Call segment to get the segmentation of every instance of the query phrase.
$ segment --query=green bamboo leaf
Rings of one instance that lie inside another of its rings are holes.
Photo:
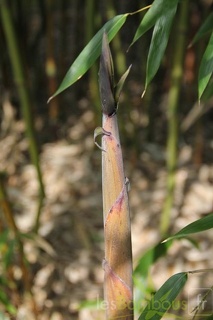
[[[147,251],[145,253],[139,260],[139,261],[134,271],[134,275],[137,275],[142,276],[145,278],[146,278],[150,269],[150,266],[154,264],[158,259],[166,254],[168,250],[172,243],[172,240],[171,242],[163,243],[159,243],[151,248]]]
[[[0,310],[0,320],[10,320],[9,317],[2,312]]]
[[[115,100],[117,104],[118,104],[121,92],[126,79],[130,71],[132,65],[129,66],[129,67],[121,77],[117,85],[116,84],[115,93]]]
[[[202,59],[199,71],[198,80],[198,91],[199,99],[200,99],[209,81],[213,71],[213,31],[210,38],[210,39],[203,56]]]
[[[176,7],[179,0],[155,0],[150,8],[144,16],[136,32],[132,42],[130,46],[131,46],[147,31],[154,26],[154,25],[158,19],[162,16],[167,16],[168,12],[172,9]]]
[[[9,298],[3,290],[0,290],[0,301],[4,306],[7,311],[13,315],[15,315],[17,311],[16,310],[15,305],[14,307],[12,303],[11,303]]]
[[[205,320],[212,320],[213,319],[213,315],[211,313],[209,316],[204,319]]]
[[[8,230],[4,230],[4,231],[0,233],[0,251],[2,246],[3,247],[8,244],[9,235],[9,231]]]
[[[199,29],[195,35],[191,43],[191,45],[192,45],[207,34],[211,32],[213,29],[213,12],[211,12]]]
[[[182,229],[173,236],[170,237],[163,241],[164,242],[174,239],[185,237],[194,233],[196,233],[211,229],[212,227],[213,229],[213,213],[212,213],[208,215],[191,223]]]
[[[208,101],[213,95],[213,77],[211,77],[209,82],[208,82],[207,86],[204,91],[202,95],[202,102],[204,102],[204,103]]]
[[[48,102],[54,97],[65,90],[82,77],[93,64],[100,55],[101,51],[102,41],[104,31],[107,33],[109,42],[111,41],[123,25],[125,23],[128,13],[125,14],[118,15],[113,18],[106,23],[97,33],[86,46],[81,52],[69,69],[64,78],[62,82],[57,90],[54,95],[49,98]]]
[[[160,243],[156,245],[147,250],[140,258],[136,267],[133,274],[134,288],[134,300],[135,312],[140,314],[141,310],[141,301],[145,301],[143,300],[146,299],[146,295],[148,291],[153,290],[153,289],[150,285],[148,280],[148,276],[150,268],[159,258],[165,255],[172,243],[172,242]]]
[[[145,90],[157,72],[158,70],[163,56],[168,42],[170,31],[173,19],[177,9],[177,0],[176,2],[176,6],[175,4],[167,10],[165,14],[162,14],[160,18],[156,21],[149,50],[147,62],[147,68],[146,77]]]
[[[4,254],[3,256],[2,263],[3,264],[5,269],[8,269],[9,266],[12,265],[12,261],[14,257],[14,253],[15,249],[16,241],[15,239],[12,239],[8,241],[7,245],[8,245],[7,249]]]
[[[138,320],[146,320],[150,319],[155,320],[161,319],[164,314],[167,310],[172,308],[173,302],[184,286],[187,280],[187,273],[183,272],[176,274],[169,278],[155,294],[141,314]]]
[[[93,310],[97,310],[99,306],[98,304],[97,306],[97,300],[84,300],[80,302],[78,308],[79,310],[86,309]],[[103,300],[99,300],[101,306],[104,302],[102,301]]]

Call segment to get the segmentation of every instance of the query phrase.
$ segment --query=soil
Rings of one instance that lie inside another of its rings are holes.
[[[39,232],[33,239],[24,238],[24,248],[29,265],[32,281],[32,292],[37,307],[39,320],[60,320],[64,319],[81,320],[104,319],[104,308],[100,308],[103,297],[103,277],[102,262],[104,252],[101,181],[101,151],[94,145],[93,132],[95,125],[95,114],[87,107],[78,117],[78,121],[72,121],[73,125],[65,128],[67,134],[55,141],[42,143],[40,159],[46,195],[41,216]],[[147,250],[162,240],[159,231],[160,218],[166,194],[165,147],[159,144],[145,142],[137,154],[129,144],[123,146],[126,174],[131,184],[129,195],[132,225],[132,241],[134,265]],[[5,173],[8,196],[13,206],[16,222],[21,232],[31,235],[35,220],[38,202],[38,184],[35,170],[29,159],[28,152],[28,143],[25,137],[23,121],[16,118],[14,106],[7,101],[11,114],[8,118],[3,111],[1,126],[2,130],[0,144],[0,171]],[[176,184],[174,204],[171,211],[169,234],[173,234],[188,224],[212,212],[213,198],[213,166],[211,159],[213,139],[205,141],[202,162],[197,165],[194,161],[192,144],[182,141],[179,147],[178,166],[176,174]],[[184,271],[192,271],[212,268],[213,232],[209,230],[192,236],[192,240],[182,239],[173,243],[166,254],[151,266],[150,273],[151,286],[155,291],[173,274]],[[186,318],[192,319],[192,311],[198,303],[198,297],[212,287],[212,271],[201,272],[189,274],[188,281],[180,299],[188,302],[188,308],[177,311]],[[19,304],[17,319],[35,319],[29,297]],[[35,121],[38,136],[45,129],[45,125],[40,118]],[[212,300],[212,288],[208,299]],[[16,265],[17,275],[19,269]],[[211,303],[207,307],[213,307]]]

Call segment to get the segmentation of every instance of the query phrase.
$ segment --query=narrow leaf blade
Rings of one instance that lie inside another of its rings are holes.
[[[203,56],[202,59],[199,71],[198,80],[198,87],[199,99],[200,99],[209,81],[213,71],[213,34],[212,32],[210,39]]]
[[[121,14],[123,15],[118,15],[113,18],[106,23],[91,40],[81,52],[69,69],[58,89],[53,96],[49,98],[48,102],[57,95],[62,92],[73,84],[82,77],[93,64],[99,56],[101,52],[103,33],[106,32],[108,36],[109,42],[111,41],[126,21],[128,14]]]
[[[161,15],[167,15],[168,10],[169,10],[177,5],[178,1],[179,0],[155,0],[150,8],[144,16],[136,32],[132,42],[130,46],[134,44],[141,36],[151,28],[152,28]]]
[[[209,99],[213,96],[213,77],[211,77],[210,80],[207,85],[202,95],[202,102],[207,103]]]
[[[129,67],[121,77],[117,85],[116,84],[115,93],[115,99],[118,104],[120,96],[120,95],[123,88],[123,86],[128,75],[130,71],[132,65],[129,66]]]
[[[157,21],[155,25],[151,42],[147,61],[147,68],[146,79],[145,90],[157,72],[158,70],[167,45],[170,33],[170,31],[173,19],[177,9],[177,4],[170,8],[163,14],[161,16]]]
[[[172,305],[172,303],[181,291],[185,284],[187,280],[187,273],[183,272],[176,274],[169,278],[155,294],[141,314],[138,320],[145,320],[149,319],[156,320],[161,319],[163,315]]]
[[[173,242],[169,242],[165,243],[159,243],[145,252],[145,253],[140,259],[134,271],[134,275],[142,276],[145,278],[146,278],[150,269],[150,266],[154,264],[158,259],[166,254],[168,250],[172,243]]]
[[[163,242],[178,238],[185,237],[194,233],[196,233],[211,229],[212,227],[213,229],[213,213],[212,213],[208,215],[191,223],[182,229],[173,236],[172,236],[167,239]]]
[[[211,12],[199,29],[195,35],[191,43],[192,46],[195,43],[204,36],[209,33],[213,30],[213,12]]]

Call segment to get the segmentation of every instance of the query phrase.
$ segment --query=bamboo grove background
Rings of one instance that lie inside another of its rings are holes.
[[[90,100],[91,108],[98,118],[100,112],[99,103],[99,95],[97,87],[97,71],[96,66],[71,90],[51,101],[49,105],[46,104],[47,100],[56,90],[70,65],[83,48],[102,25],[116,14],[133,11],[151,3],[147,1],[136,1],[130,2],[124,1],[120,4],[110,1],[106,4],[102,2],[90,1],[80,4],[74,1],[45,1],[32,1],[28,3],[21,1],[13,1],[9,7],[11,18],[7,23],[13,23],[15,28],[14,42],[18,47],[19,54],[15,58],[9,57],[14,54],[14,50],[7,47],[3,26],[1,25],[2,40],[1,64],[2,94],[13,86],[14,90],[10,93],[12,102],[16,105],[19,113],[21,108],[19,101],[18,92],[20,86],[26,85],[26,90],[30,96],[30,103],[33,113],[45,115],[44,119],[53,130],[51,137],[47,137],[48,131],[45,125],[46,134],[38,135],[43,139],[42,143],[58,137],[56,135],[64,135],[54,128],[54,123],[58,121],[64,123],[71,113],[77,113],[79,109],[73,107],[82,96],[82,91]],[[121,31],[112,44],[112,49],[116,62],[116,69],[119,75],[125,71],[127,66],[132,64],[131,79],[124,102],[124,109],[127,104],[126,98],[130,99],[134,94],[133,105],[141,116],[137,118],[142,122],[139,126],[135,118],[136,127],[131,113],[135,112],[134,108],[124,115],[130,118],[130,126],[128,134],[123,136],[131,139],[132,144],[141,149],[141,138],[145,140],[165,143],[166,137],[165,116],[159,107],[163,95],[168,94],[171,83],[173,49],[177,41],[177,18],[174,24],[167,51],[160,69],[143,100],[139,99],[144,87],[147,55],[151,33],[146,34],[144,40],[135,44],[135,46],[126,53],[143,13],[130,17],[125,28]],[[186,49],[201,23],[209,13],[211,1],[195,1],[190,3],[190,7],[185,21],[184,43],[179,46],[184,52],[184,63],[183,76],[179,86],[185,101],[178,109],[181,123],[197,100],[197,74],[200,61],[207,40],[205,38],[199,45]],[[19,81],[18,71],[13,72],[11,64],[13,60],[18,60],[23,78]],[[200,151],[195,150],[195,162],[199,163]],[[161,112],[161,121],[154,125],[155,117]],[[183,131],[189,124],[183,124]],[[2,1],[2,5],[8,1]]]
[[[63,250],[63,243],[53,232],[43,231],[49,220],[54,219],[48,211],[51,206],[50,189],[57,181],[48,180],[44,162],[51,158],[57,160],[63,158],[73,163],[73,175],[79,159],[83,158],[83,166],[77,170],[89,172],[87,179],[77,175],[76,180],[70,180],[74,186],[68,207],[61,210],[68,213],[70,224],[69,237],[77,239],[78,245],[74,241],[68,249],[66,259],[75,260],[81,265],[78,254],[79,243],[92,258],[94,266],[96,260],[101,263],[101,246],[96,257],[94,253],[94,244],[101,243],[101,198],[97,191],[100,187],[100,182],[94,177],[100,169],[100,156],[90,139],[95,128],[100,124],[101,114],[98,84],[98,72],[99,62],[96,62],[86,75],[72,87],[52,100],[47,105],[48,98],[53,95],[70,66],[80,52],[103,24],[117,14],[134,11],[151,4],[151,1],[118,1],[18,0],[0,0],[1,17],[0,24],[0,104],[1,138],[0,190],[1,208],[0,231],[0,250],[2,264],[0,282],[3,294],[0,294],[1,312],[6,316],[15,317],[20,306],[33,317],[41,319],[62,319],[65,315],[77,320],[84,316],[84,308],[79,306],[79,302],[90,300],[90,295],[83,296],[74,290],[76,282],[72,280],[57,292],[46,286],[46,304],[35,300],[34,279],[47,263],[53,265],[52,277],[63,281],[63,267],[54,269],[54,265],[60,265],[60,255],[55,257],[55,251]],[[144,13],[129,16],[124,26],[113,40],[111,46],[117,80],[132,63],[132,68],[125,85],[121,98],[119,121],[127,171],[130,177],[139,184],[141,171],[151,185],[161,167],[167,172],[164,199],[161,204],[160,214],[154,223],[156,233],[159,237],[169,234],[173,227],[171,212],[174,204],[175,178],[176,167],[182,165],[178,160],[180,149],[190,153],[186,161],[187,170],[197,172],[206,167],[207,181],[212,184],[212,126],[213,120],[212,97],[198,104],[197,78],[200,62],[208,40],[205,36],[193,46],[188,46],[201,24],[212,10],[212,0],[188,1],[188,7],[178,11],[174,21],[167,49],[159,70],[141,100],[141,95],[145,86],[147,56],[152,34],[149,30],[142,39],[129,48],[137,28]],[[78,211],[82,211],[80,201],[90,193],[96,213],[87,212],[85,204],[83,215],[78,216]],[[34,194],[30,196],[33,203],[23,210],[21,203],[27,201],[31,180],[35,181]],[[26,263],[23,247],[34,247],[35,255]],[[22,190],[20,203],[12,191],[20,188]],[[57,296],[63,297],[63,295],[70,298],[61,299],[57,307],[53,302]],[[43,152],[50,146],[57,146],[48,154],[46,159]],[[193,175],[183,191],[183,198],[195,176]],[[210,212],[213,207],[206,205],[202,213]],[[63,197],[69,197],[66,193],[57,195],[59,203]],[[23,179],[23,171],[31,165],[34,173],[27,170]],[[88,272],[84,282],[95,275]],[[60,226],[59,234],[63,232],[64,221]],[[30,216],[30,220],[26,228],[24,223]],[[69,152],[64,149],[69,146],[73,147]],[[101,280],[96,280],[96,284],[99,288]],[[61,222],[57,218],[53,225]],[[75,208],[73,216],[70,207]],[[213,201],[210,195],[207,201]]]

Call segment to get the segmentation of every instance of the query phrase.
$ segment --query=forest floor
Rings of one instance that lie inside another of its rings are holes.
[[[102,261],[104,254],[101,179],[101,151],[94,145],[93,132],[94,114],[87,110],[81,116],[77,124],[72,125],[67,131],[68,139],[60,139],[56,142],[42,144],[41,157],[40,157],[46,193],[46,199],[42,210],[41,221],[38,236],[33,240],[25,239],[25,250],[32,276],[32,290],[39,313],[38,320],[81,320],[104,319],[104,310],[100,308],[103,297],[103,276]],[[160,241],[159,224],[165,196],[166,181],[165,150],[158,145],[146,143],[138,156],[131,155],[127,147],[123,148],[126,175],[132,184],[129,194],[132,224],[132,241],[134,262],[135,266],[139,258],[151,247]],[[0,142],[0,171],[7,172],[7,191],[14,210],[16,222],[22,232],[27,233],[32,229],[37,208],[38,196],[38,187],[36,173],[27,156],[28,145],[24,133],[23,121],[11,118],[9,124],[2,120],[2,132]],[[179,148],[178,167],[176,178],[175,198],[170,221],[170,234],[173,234],[188,224],[212,212],[213,200],[213,163],[202,163],[198,166],[193,165],[192,157],[193,151],[191,146],[183,143]],[[178,272],[212,268],[213,234],[211,230],[192,236],[194,242],[184,239],[173,243],[166,254],[151,266],[150,275],[152,287],[157,290],[169,277]],[[187,301],[188,309],[180,307],[179,314],[184,314],[184,318],[193,319],[192,309],[197,306],[199,294],[203,295],[213,285],[211,272],[191,274],[181,297],[182,302]],[[17,319],[34,319],[28,299],[19,306]],[[211,290],[209,297],[209,308],[213,308],[213,295]],[[208,142],[207,149],[212,152],[212,141]]]

